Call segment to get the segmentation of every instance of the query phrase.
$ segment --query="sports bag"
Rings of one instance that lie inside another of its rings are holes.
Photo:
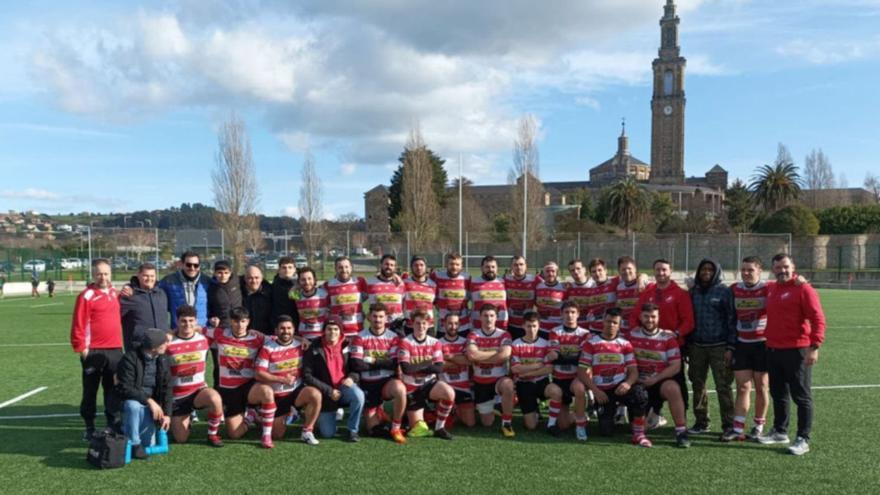
[[[97,468],[102,469],[106,469],[119,468],[125,466],[125,456],[127,441],[124,435],[111,431],[105,430],[91,439],[86,458],[88,462]]]

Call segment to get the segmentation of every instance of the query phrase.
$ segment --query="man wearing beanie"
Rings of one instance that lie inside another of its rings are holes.
[[[132,457],[139,459],[148,458],[141,442],[151,443],[157,426],[166,431],[170,426],[173,398],[171,384],[170,366],[164,354],[167,347],[167,335],[165,331],[150,327],[144,333],[139,345],[125,354],[118,365],[116,391],[122,404],[123,416],[123,430],[132,447]]]

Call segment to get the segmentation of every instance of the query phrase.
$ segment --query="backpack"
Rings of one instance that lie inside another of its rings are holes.
[[[127,444],[126,437],[122,434],[117,433],[113,431],[103,431],[91,439],[87,453],[86,460],[98,469],[109,469],[123,467],[125,464],[125,456]]]

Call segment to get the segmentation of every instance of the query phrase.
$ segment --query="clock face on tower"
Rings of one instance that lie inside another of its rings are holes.
[[[666,105],[663,109],[663,113],[668,116],[669,115],[671,115],[673,110],[672,106],[668,105]]]

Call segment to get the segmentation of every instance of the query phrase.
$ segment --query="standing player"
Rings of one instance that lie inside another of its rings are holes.
[[[440,341],[443,349],[444,361],[443,371],[440,375],[440,379],[451,386],[455,393],[455,415],[465,426],[472,427],[476,424],[474,408],[474,399],[470,374],[470,362],[465,353],[467,345],[467,339],[459,334],[459,315],[450,312],[443,321],[443,331]]]
[[[171,379],[174,402],[172,407],[171,432],[176,443],[186,443],[191,433],[191,412],[200,409],[208,408],[207,429],[207,439],[209,444],[215,447],[222,447],[223,443],[219,434],[219,427],[223,419],[223,406],[221,396],[215,389],[207,387],[205,380],[206,358],[210,346],[208,340],[199,330],[195,310],[192,306],[184,305],[178,306],[176,313],[176,330],[165,352],[171,363]]]
[[[434,330],[433,307],[437,292],[437,284],[430,279],[425,258],[418,256],[413,256],[410,266],[411,270],[404,278],[404,312],[405,320],[404,333],[409,336],[413,330],[413,313],[418,310],[422,310],[428,315],[430,328]]]
[[[302,366],[303,354],[308,345],[294,337],[294,321],[289,315],[278,315],[274,337],[266,339],[257,356],[255,363],[255,376],[257,381],[272,387],[277,409],[272,432],[273,440],[280,440],[284,435],[286,428],[286,417],[293,407],[304,410],[304,419],[301,440],[309,445],[315,445],[319,443],[312,431],[320,411],[322,396],[317,388],[304,385],[302,378]]]
[[[365,281],[365,290],[369,305],[381,303],[385,306],[387,318],[386,326],[399,335],[403,335],[404,317],[403,303],[405,294],[405,287],[400,278],[396,275],[397,263],[395,256],[386,254],[381,257],[379,273]]]
[[[512,258],[510,273],[504,276],[504,282],[506,290],[507,305],[509,309],[508,331],[513,339],[519,339],[524,335],[523,318],[526,312],[532,311],[535,305],[536,293],[536,287],[541,280],[537,276],[529,274],[526,260],[522,255],[517,255]]]
[[[426,436],[429,431],[422,416],[427,400],[437,403],[434,436],[448,440],[452,439],[451,434],[445,429],[445,425],[454,405],[455,391],[446,383],[438,380],[437,374],[443,371],[444,360],[441,342],[427,334],[431,322],[427,313],[417,309],[413,315],[413,333],[400,341],[398,357],[402,373],[402,379],[407,389],[407,405],[409,421],[412,426],[408,436]]]
[[[472,303],[471,320],[474,329],[479,329],[481,324],[480,309],[485,304],[492,304],[497,311],[496,327],[502,330],[507,330],[508,316],[505,282],[497,277],[497,261],[492,255],[484,257],[481,262],[481,277],[470,281],[470,299]]]
[[[216,327],[207,329],[206,335],[218,350],[220,373],[219,391],[222,398],[225,411],[227,434],[229,438],[236,439],[241,438],[248,431],[248,425],[245,421],[243,415],[248,405],[258,405],[262,432],[261,443],[263,447],[269,449],[273,448],[272,431],[276,408],[272,387],[254,382],[255,372],[255,359],[266,338],[261,332],[249,328],[249,313],[243,306],[230,311],[231,329]]]
[[[483,426],[491,426],[494,421],[494,404],[496,395],[501,395],[502,420],[501,431],[503,436],[509,438],[515,436],[512,424],[514,393],[514,383],[508,376],[508,363],[511,353],[511,342],[509,334],[495,326],[498,312],[494,305],[486,303],[482,305],[480,312],[481,326],[468,334],[467,358],[473,363],[473,387],[476,405]]]
[[[524,327],[525,335],[513,342],[511,354],[511,372],[515,378],[516,392],[526,429],[533,430],[537,427],[539,401],[549,400],[549,410],[547,426],[548,433],[557,437],[560,432],[557,422],[561,406],[562,390],[555,384],[550,382],[550,377],[553,367],[551,363],[557,357],[556,352],[552,350],[550,342],[539,336],[539,318],[537,313],[530,311],[524,315]]]
[[[566,300],[576,302],[579,312],[579,323],[583,328],[588,328],[589,303],[591,295],[591,290],[594,286],[595,282],[592,278],[588,276],[588,271],[581,259],[574,259],[568,263],[568,270],[572,280],[566,283]]]
[[[446,255],[446,272],[433,271],[430,276],[437,286],[436,304],[439,318],[442,322],[448,314],[453,313],[459,315],[460,320],[460,332],[465,335],[471,328],[470,313],[468,309],[469,294],[471,279],[470,275],[462,272],[462,258],[460,254],[452,253]]]
[[[549,335],[551,330],[562,324],[562,305],[566,298],[566,287],[558,278],[559,268],[556,262],[550,261],[545,264],[542,273],[542,279],[537,285],[535,291],[535,306],[540,318],[540,334],[542,338],[549,339]]]
[[[628,339],[632,345],[639,372],[639,382],[645,387],[649,403],[659,410],[664,400],[669,402],[671,414],[675,423],[675,436],[677,445],[682,448],[688,448],[690,444],[686,423],[686,411],[680,390],[674,378],[681,366],[681,358],[677,341],[673,333],[659,328],[659,308],[655,304],[647,303],[640,310],[640,326],[632,330]]]
[[[330,299],[325,288],[317,286],[316,275],[313,269],[309,267],[301,267],[297,279],[298,286],[289,293],[289,297],[295,301],[299,319],[299,323],[296,334],[311,341],[321,338],[323,325],[329,314]]]
[[[596,401],[600,406],[599,425],[601,435],[611,435],[614,427],[614,415],[617,404],[623,403],[628,407],[631,419],[633,444],[643,447],[651,447],[652,443],[645,434],[645,409],[647,405],[647,398],[644,388],[638,381],[639,373],[632,346],[629,342],[618,335],[620,324],[620,309],[611,307],[604,315],[604,326],[602,334],[591,336],[583,345],[578,372],[579,377],[593,392]]]
[[[391,400],[393,404],[390,432],[391,438],[400,445],[406,443],[406,438],[401,429],[402,420],[406,409],[406,389],[402,382],[395,377],[398,369],[397,361],[399,341],[398,335],[386,328],[387,311],[383,303],[377,303],[369,307],[370,328],[362,331],[354,337],[349,351],[351,370],[360,373],[359,385],[365,395],[365,407],[364,412],[367,430],[375,436],[380,436],[379,429],[384,413],[382,406],[384,401]]]
[[[336,257],[335,264],[336,277],[325,282],[324,286],[330,301],[329,311],[331,315],[335,315],[342,321],[344,338],[353,339],[363,328],[363,313],[362,304],[366,297],[366,281],[361,277],[352,278],[352,265],[350,259],[345,256]]]
[[[563,393],[561,411],[559,417],[560,429],[568,429],[574,422],[576,426],[576,438],[580,441],[587,441],[587,426],[586,407],[587,400],[585,383],[577,379],[577,371],[582,345],[589,336],[589,331],[578,326],[579,315],[577,303],[569,300],[563,303],[562,310],[562,325],[555,328],[550,332],[550,339],[551,349],[558,355],[553,363],[553,382],[559,386]],[[568,408],[574,401],[574,420]]]
[[[633,313],[638,311],[637,305],[640,294],[647,284],[644,275],[638,273],[637,269],[636,262],[632,257],[626,256],[621,256],[617,261],[619,281],[616,288],[616,306],[621,309],[621,334],[626,339],[632,327],[630,325],[630,319]]]
[[[608,277],[606,262],[600,258],[593,258],[589,264],[589,270],[594,286],[585,290],[586,302],[586,307],[580,307],[581,314],[579,323],[587,328],[592,334],[599,334],[603,331],[604,323],[604,313],[609,309],[617,306],[616,295],[619,282],[619,277]]]

